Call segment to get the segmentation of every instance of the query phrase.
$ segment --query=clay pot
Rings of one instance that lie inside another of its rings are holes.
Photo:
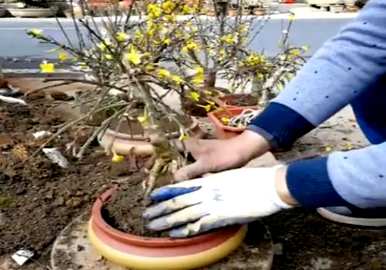
[[[239,135],[244,131],[245,131],[246,127],[233,127],[225,125],[221,120],[221,118],[225,117],[230,118],[240,114],[246,108],[257,109],[257,107],[240,107],[228,106],[230,107],[225,106],[225,107],[219,109],[215,111],[208,113],[208,117],[214,126],[215,130],[215,134],[218,139],[229,139]]]
[[[143,134],[138,133],[134,131],[135,134],[131,134],[123,132],[118,132],[111,128],[108,128],[103,135],[98,138],[100,144],[108,153],[113,152],[117,154],[122,155],[134,154],[140,156],[148,156],[153,153],[154,149],[148,138]],[[198,121],[192,118],[192,123],[189,128],[189,130],[193,137],[197,138],[201,138],[204,134],[199,125]],[[177,132],[173,132],[166,135],[171,139],[176,139],[181,135]]]
[[[50,17],[54,16],[57,12],[57,9],[53,8],[8,8],[8,10],[11,14],[12,16],[20,18],[35,18]]]
[[[106,259],[121,266],[137,269],[147,269],[156,270],[191,269],[205,266],[213,263],[228,255],[240,245],[246,233],[246,226],[237,226],[221,229],[198,236],[184,239],[156,238],[142,237],[122,232],[110,226],[103,218],[101,210],[117,189],[112,188],[100,196],[93,205],[91,218],[89,222],[88,233],[89,239],[98,252]]]

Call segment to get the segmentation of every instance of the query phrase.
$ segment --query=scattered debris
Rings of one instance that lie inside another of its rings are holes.
[[[0,86],[0,95],[10,97],[15,97],[23,95],[23,94],[20,90],[20,89],[13,86],[7,83],[6,87],[4,87]]]
[[[43,151],[48,158],[54,163],[58,164],[60,167],[64,168],[68,168],[69,164],[68,160],[65,158],[57,148],[43,148]]]
[[[20,266],[24,265],[26,262],[34,256],[34,254],[32,251],[24,249],[20,249],[22,250],[19,250],[10,257]]]
[[[22,144],[17,144],[12,148],[11,153],[12,157],[19,161],[20,161],[24,162],[28,160],[29,156],[29,154],[26,146]]]
[[[283,255],[283,247],[282,243],[275,243],[273,247],[274,253],[276,255]]]
[[[40,139],[46,138],[47,137],[53,134],[49,131],[39,131],[37,132],[36,132],[32,134],[34,138],[39,140]]]
[[[17,98],[9,97],[1,95],[0,96],[0,101],[2,101],[8,103],[13,103],[23,105],[27,105],[27,104],[24,100]]]

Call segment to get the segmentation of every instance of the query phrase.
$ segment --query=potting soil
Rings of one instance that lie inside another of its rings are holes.
[[[142,182],[146,176],[141,171],[132,175],[130,180],[120,185],[118,191],[113,195],[111,199],[103,210],[102,214],[106,221],[115,228],[125,232],[137,235],[149,237],[168,237],[167,232],[156,232],[146,229],[146,222],[142,216],[145,209],[148,204],[144,198],[144,191],[142,186]]]

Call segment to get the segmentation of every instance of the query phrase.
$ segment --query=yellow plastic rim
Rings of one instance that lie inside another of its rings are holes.
[[[242,226],[237,233],[221,244],[208,250],[190,255],[171,257],[149,257],[126,254],[107,245],[98,238],[94,232],[91,223],[89,221],[88,230],[88,236],[91,243],[101,255],[110,261],[121,266],[137,269],[162,270],[169,269],[167,270],[182,269],[192,269],[209,265],[225,257],[238,247],[242,243],[247,231],[247,226]]]

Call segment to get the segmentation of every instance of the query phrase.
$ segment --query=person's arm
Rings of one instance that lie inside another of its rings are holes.
[[[345,152],[337,152],[329,155],[328,158],[322,158],[296,161],[288,166],[287,175],[287,184],[289,191],[292,195],[302,206],[312,208],[328,206],[348,206],[352,205],[361,208],[369,208],[386,207],[386,143],[370,146],[362,149]]]
[[[348,25],[335,37],[324,44],[299,72],[283,91],[258,117],[253,120],[248,129],[256,132],[266,138],[270,143],[272,148],[285,148],[289,146],[297,139],[317,126],[350,102],[357,96],[365,91],[371,91],[372,86],[386,71],[386,2],[381,0],[371,0],[354,21]]]

